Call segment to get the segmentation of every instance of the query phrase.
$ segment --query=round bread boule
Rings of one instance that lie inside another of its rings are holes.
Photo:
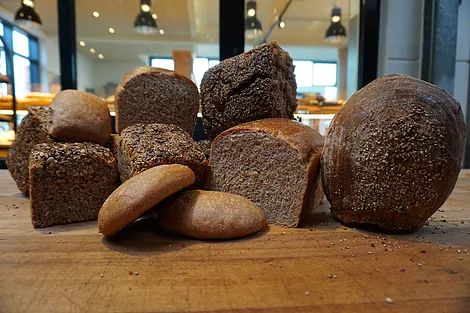
[[[103,145],[107,143],[111,135],[112,130],[110,113],[105,101],[97,96],[84,92],[76,90],[62,90],[54,98],[51,105],[53,113],[53,118],[52,125],[50,129],[50,135],[60,141],[73,142],[91,142]]]
[[[266,219],[261,209],[245,197],[229,193],[212,191],[194,190],[184,192],[180,193],[162,202],[160,206],[159,219],[159,223],[163,228],[176,233],[199,239],[227,239],[241,237],[249,235],[263,229],[266,225]]]
[[[418,79],[403,75],[389,75],[375,80],[354,94],[332,121],[326,140],[322,160],[322,175],[325,194],[330,202],[332,214],[343,223],[371,224],[387,230],[414,230],[422,226],[431,215],[446,201],[456,182],[461,165],[466,129],[461,108],[457,101],[441,88]]]
[[[98,228],[101,233],[106,236],[111,236],[117,233],[165,198],[194,183],[195,179],[194,172],[187,166],[175,164],[169,165],[162,165],[154,167],[132,177],[121,185],[109,196],[100,209],[98,216]]]

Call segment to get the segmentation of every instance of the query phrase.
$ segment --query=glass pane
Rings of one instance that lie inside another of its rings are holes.
[[[337,64],[333,63],[313,63],[313,84],[316,86],[335,86],[337,79]]]
[[[5,52],[4,50],[0,50],[0,74],[6,75],[6,57]]]
[[[220,61],[218,60],[209,60],[208,65],[209,65],[209,69],[210,68],[220,63]]]
[[[17,55],[14,55],[13,59],[15,78],[15,86],[16,96],[19,98],[24,98],[27,94],[31,92],[30,71],[30,61],[27,59]]]
[[[0,35],[3,36],[4,34],[4,30],[3,25],[4,24],[0,23]],[[3,43],[0,39],[0,47],[3,47]]]
[[[309,87],[313,86],[313,62],[311,61],[300,61],[294,60],[293,63],[295,67],[294,73],[296,77],[297,87]]]
[[[209,66],[209,62],[207,58],[195,58],[193,61],[193,73],[195,82],[198,87],[199,87],[203,77],[204,73],[208,70]]]
[[[168,59],[152,58],[151,62],[151,66],[153,67],[157,67],[166,69],[170,70],[174,70],[174,60],[172,59]]]
[[[13,30],[13,50],[14,52],[22,55],[28,57],[29,55],[29,41],[27,36],[19,31]]]

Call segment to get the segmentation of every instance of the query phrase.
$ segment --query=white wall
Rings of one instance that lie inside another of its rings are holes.
[[[470,49],[470,0],[463,0],[459,8],[459,10],[457,40],[456,62],[455,69],[454,95],[461,105],[464,112],[464,116],[467,116],[468,105],[469,81]]]
[[[416,77],[420,77],[421,60],[422,32],[424,4],[424,0],[383,0],[381,4],[381,15],[379,45],[378,76],[381,76],[394,73],[400,73],[410,75]]]

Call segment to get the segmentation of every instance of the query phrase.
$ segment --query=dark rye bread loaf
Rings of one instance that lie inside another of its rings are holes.
[[[127,72],[123,78],[115,93],[116,105],[116,129],[119,134],[127,127],[138,123],[142,124],[161,123],[178,125],[192,136],[195,127],[199,105],[199,93],[195,84],[189,79],[172,71],[159,68],[149,67],[140,67]]]
[[[450,95],[441,88],[418,79],[403,75],[391,75],[377,79],[354,94],[332,121],[326,140],[325,150],[322,159],[322,173],[325,193],[330,202],[333,215],[344,223],[372,224],[387,230],[413,230],[423,225],[426,221],[446,200],[455,185],[462,161],[465,133],[465,124],[460,106]]]
[[[212,141],[208,140],[201,140],[197,141],[197,143],[201,148],[204,153],[204,154],[208,160],[210,159],[210,155],[211,145]]]
[[[52,112],[50,108],[46,107],[34,107],[29,109],[28,108],[28,113],[23,119],[17,130],[16,137],[9,149],[7,159],[7,166],[11,175],[15,181],[20,191],[27,196],[29,193],[29,173],[28,175],[29,158],[31,150],[36,144],[55,141],[48,135],[52,122]]]
[[[32,223],[35,228],[53,225],[93,220],[97,218],[100,207],[119,184],[116,160],[108,149],[97,144],[89,143],[48,143],[37,145],[32,149],[29,168],[30,174],[30,190]]]
[[[278,118],[260,120],[239,125],[223,132],[212,142],[211,159],[210,164],[211,168],[208,180],[207,189],[228,192],[244,196],[252,201],[262,209],[269,223],[292,227],[298,226],[303,214],[308,215],[321,202],[323,195],[320,179],[319,163],[324,141],[322,136],[318,132],[307,126],[291,120]]]
[[[176,125],[162,124],[138,124],[127,127],[121,134],[121,138],[118,151],[118,164],[122,182],[152,167],[165,164],[180,164],[185,165],[192,169],[196,175],[197,182],[201,183],[204,177],[207,165],[207,161],[201,149],[191,137],[189,134]]]
[[[226,60],[208,70],[204,75],[201,85],[201,101],[204,127],[209,138],[214,138],[223,131],[231,127],[242,123],[260,119],[277,117],[286,118],[293,118],[293,114],[297,106],[296,93],[296,83],[294,73],[294,68],[291,57],[275,43],[263,44],[249,51]]]

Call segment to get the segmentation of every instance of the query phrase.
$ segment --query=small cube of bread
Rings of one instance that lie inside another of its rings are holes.
[[[324,139],[318,132],[309,127],[297,122],[287,119],[276,118],[256,121],[239,125],[223,132],[213,141],[212,145],[210,165],[211,169],[208,179],[207,189],[232,193],[243,196],[251,200],[263,210],[269,223],[292,227],[298,226],[302,217],[306,216],[319,205],[323,197],[323,193],[320,178],[320,157],[323,147]]]
[[[127,127],[121,134],[121,138],[118,151],[118,164],[122,182],[152,167],[165,164],[180,164],[185,165],[192,169],[196,175],[197,183],[201,183],[204,178],[205,173],[208,162],[206,159],[202,150],[186,131],[175,125],[167,124],[138,124]]]
[[[123,78],[115,93],[116,105],[116,129],[119,134],[127,127],[136,124],[149,124],[154,123],[173,124],[177,125],[187,132],[192,136],[194,131],[199,107],[199,93],[195,84],[189,79],[172,71],[164,69],[151,67],[139,67],[126,73]]]
[[[51,143],[35,145],[31,153],[29,169],[30,175],[30,190],[32,223],[34,228],[46,227],[53,225],[95,220],[101,206],[110,194],[117,188],[119,183],[117,165],[116,161],[109,149],[93,143]]]
[[[54,140],[48,135],[52,122],[52,112],[50,108],[46,107],[33,107],[28,109],[28,113],[22,120],[17,130],[16,136],[14,141],[9,148],[7,159],[7,166],[10,173],[22,193],[27,196],[29,193],[29,172],[28,168],[29,164],[29,158],[32,148],[37,144],[42,143],[53,142]]]
[[[105,101],[94,95],[76,90],[65,90],[58,93],[54,98],[51,105],[53,112],[53,122],[49,134],[60,141],[75,142],[91,142],[103,145],[107,143],[111,134],[111,119],[109,110]]]
[[[275,42],[260,45],[249,51],[223,61],[211,68],[205,73],[201,83],[201,104],[205,131],[209,138],[213,139],[224,130],[242,123],[267,118],[293,118],[293,114],[297,106],[296,93],[296,84],[292,59],[287,52],[282,49]]]

